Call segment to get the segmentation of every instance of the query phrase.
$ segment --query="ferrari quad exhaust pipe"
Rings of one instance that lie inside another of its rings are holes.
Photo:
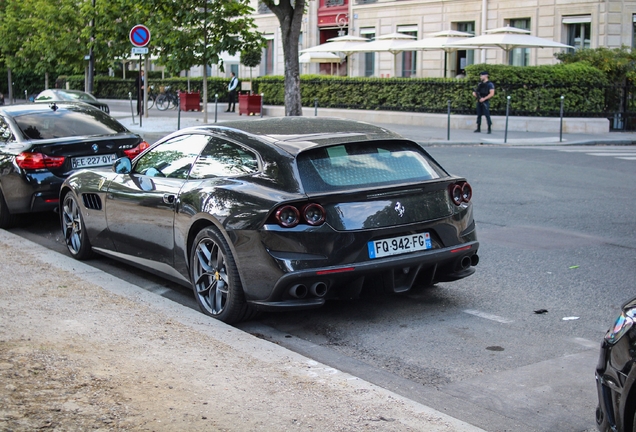
[[[317,282],[313,284],[312,284],[309,290],[309,291],[312,296],[319,297],[323,297],[326,295],[327,291],[327,285],[323,282]]]
[[[471,259],[471,264],[472,266],[476,266],[479,262],[479,258],[477,254],[473,254],[475,255],[472,255],[470,259]]]
[[[461,259],[460,263],[461,269],[464,270],[470,267],[471,265],[471,259],[469,256],[465,256]]]
[[[302,284],[297,284],[293,286],[289,289],[289,293],[292,297],[296,298],[301,299],[306,297],[308,293],[308,290],[306,286]]]

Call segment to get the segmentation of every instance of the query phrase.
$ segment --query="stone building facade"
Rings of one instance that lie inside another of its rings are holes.
[[[634,33],[636,17],[636,0],[312,0],[307,2],[307,12],[303,20],[299,50],[317,45],[339,35],[347,34],[371,38],[395,32],[405,33],[420,39],[430,33],[452,29],[480,35],[486,30],[510,25],[529,30],[532,35],[557,41],[580,48],[634,46]],[[466,64],[479,63],[527,65],[555,64],[554,49],[514,49],[508,56],[502,49],[461,50],[446,54],[442,51],[420,51],[399,53],[395,56],[390,53],[355,53],[332,68],[330,64],[301,64],[301,73],[346,75],[349,67],[352,76],[389,77],[394,73],[399,77],[440,77],[444,75],[454,77]],[[282,75],[284,66],[280,31],[278,19],[259,0],[252,0],[257,25],[268,41],[261,65],[252,71],[253,76]],[[249,70],[239,65],[239,76],[249,76]]]

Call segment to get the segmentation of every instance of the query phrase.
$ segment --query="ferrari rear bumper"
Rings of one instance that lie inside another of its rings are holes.
[[[263,311],[304,309],[322,306],[327,298],[356,298],[365,286],[381,286],[383,291],[398,293],[407,291],[417,285],[428,285],[438,282],[454,281],[468,276],[474,273],[474,267],[479,261],[477,254],[479,243],[475,241],[449,248],[430,250],[397,256],[393,256],[349,265],[311,269],[291,272],[283,275],[276,283],[270,297],[264,300],[252,300],[248,302],[256,308]]]

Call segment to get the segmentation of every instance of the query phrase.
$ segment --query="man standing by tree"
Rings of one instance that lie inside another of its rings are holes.
[[[236,77],[234,72],[230,72],[232,77],[228,86],[229,98],[228,104],[228,108],[225,112],[235,112],[236,94],[237,94],[238,80]]]
[[[493,83],[489,81],[489,77],[487,72],[484,71],[480,73],[480,79],[481,81],[478,86],[473,92],[473,96],[477,98],[477,129],[473,132],[477,133],[481,132],[481,120],[482,114],[485,115],[488,127],[487,133],[491,135],[491,127],[492,123],[490,118],[489,101],[495,94],[495,87]]]

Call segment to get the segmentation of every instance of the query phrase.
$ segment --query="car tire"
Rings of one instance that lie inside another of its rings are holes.
[[[253,316],[253,310],[246,302],[242,286],[236,265],[228,244],[218,230],[212,227],[207,227],[200,231],[194,240],[190,256],[190,275],[196,301],[203,313],[229,324],[248,319]]]
[[[73,192],[69,192],[63,197],[60,218],[62,231],[65,243],[71,255],[78,260],[85,260],[93,257],[94,255],[91,244],[88,238],[82,213],[77,197]]]
[[[15,225],[17,221],[17,216],[10,213],[10,212],[3,195],[0,190],[0,228],[4,229],[5,228],[9,228]]]

